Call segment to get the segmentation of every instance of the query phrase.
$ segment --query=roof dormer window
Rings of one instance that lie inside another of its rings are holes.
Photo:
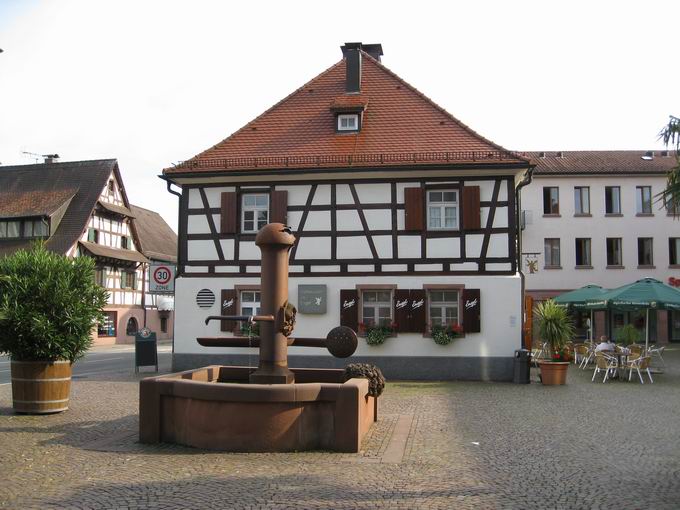
[[[359,131],[359,113],[353,113],[351,114],[339,114],[337,117],[337,130],[342,132],[353,131]]]

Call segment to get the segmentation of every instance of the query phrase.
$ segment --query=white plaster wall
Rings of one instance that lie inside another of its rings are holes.
[[[617,175],[612,177],[591,176],[535,176],[533,182],[522,190],[522,209],[531,213],[532,221],[522,233],[522,253],[539,252],[539,273],[529,274],[526,264],[522,264],[528,290],[565,290],[574,289],[592,283],[608,288],[614,288],[648,276],[667,282],[669,277],[680,278],[680,269],[669,267],[668,237],[680,237],[680,222],[659,209],[659,202],[652,205],[654,217],[636,217],[636,186],[652,186],[652,197],[660,192],[665,186],[665,176],[627,176]],[[606,269],[606,241],[608,237],[622,237],[623,263],[625,269]],[[562,269],[544,269],[544,238],[560,238]],[[559,186],[560,217],[543,217],[543,201],[542,190],[544,186]],[[655,268],[637,269],[637,237],[653,237],[653,260]],[[574,217],[574,186],[590,186],[591,217]],[[575,238],[591,238],[592,269],[575,269]],[[605,186],[620,186],[622,217],[605,217]]]
[[[368,225],[369,230],[391,230],[392,226],[391,215],[391,210],[372,210],[368,209],[363,211]]]
[[[322,237],[318,238],[314,237],[300,237],[298,240],[298,245],[296,253],[296,259],[301,260],[310,259],[327,260],[331,258],[331,237]]]
[[[189,261],[196,260],[217,260],[217,253],[214,242],[211,240],[191,240],[187,242],[187,257]]]
[[[226,192],[234,192],[236,188],[232,186],[230,187],[209,188],[204,188],[208,202],[209,207],[214,208],[221,208],[221,193]],[[203,207],[203,205],[199,194],[198,199],[198,204],[200,204],[195,207]],[[191,204],[189,207],[193,207]]]
[[[210,233],[210,230],[206,215],[189,215],[187,218],[187,234],[201,234]]]
[[[330,190],[331,186],[327,184],[323,185],[318,185],[311,205],[329,205],[331,202],[331,195]]]
[[[371,184],[367,184],[359,184],[355,186],[359,200],[362,204],[375,203],[390,203],[391,199],[391,188],[389,183]]]
[[[287,191],[288,205],[293,206],[301,206],[305,205],[311,188],[311,185],[286,186],[281,186],[277,185],[275,190]]]
[[[336,218],[336,229],[339,231],[363,231],[362,224],[357,210],[338,210]]]
[[[330,278],[326,277],[291,278],[289,282],[289,298],[292,303],[297,303],[298,284],[327,284],[327,313],[322,315],[298,314],[294,335],[302,337],[325,337],[328,331],[339,324],[340,289],[354,288],[358,284],[397,284],[399,288],[422,288],[423,284],[441,283],[462,284],[469,288],[479,288],[481,303],[481,333],[469,333],[446,346],[440,346],[419,334],[401,333],[389,339],[381,346],[371,347],[361,338],[355,355],[366,356],[433,356],[437,357],[466,356],[484,357],[511,356],[520,344],[520,280],[518,276],[474,276],[468,277],[420,276],[355,278],[339,276]],[[220,314],[219,298],[221,289],[240,284],[252,284],[258,281],[251,278],[181,278],[176,279],[176,290],[175,353],[248,353],[250,349],[232,348],[206,348],[197,344],[196,338],[202,336],[224,336],[219,330],[219,322],[203,323],[206,316]],[[195,300],[197,292],[204,288],[212,290],[218,298],[212,308],[204,309],[198,307]],[[329,355],[325,349],[291,347],[288,353],[299,355]],[[256,354],[256,350],[252,348],[251,353]]]
[[[460,256],[460,238],[432,238],[427,240],[427,253],[428,257],[437,258],[447,258],[445,257],[454,258]]]
[[[341,237],[337,238],[337,257],[340,259],[344,258],[347,259],[351,259],[366,258],[373,259],[373,257],[367,240],[365,236],[352,236],[350,237]]]

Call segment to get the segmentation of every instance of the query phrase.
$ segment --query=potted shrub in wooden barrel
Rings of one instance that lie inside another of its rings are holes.
[[[91,333],[97,321],[103,320],[102,309],[107,300],[107,292],[94,282],[94,261],[88,257],[70,258],[48,251],[42,242],[27,250],[21,250],[0,260],[0,352],[10,356],[13,403],[15,412],[44,414],[63,411],[68,408],[71,376],[71,365],[85,354],[91,344]]]
[[[541,380],[544,385],[560,385],[565,384],[570,360],[570,356],[565,344],[573,339],[575,331],[574,324],[565,307],[559,305],[551,299],[537,305],[534,311],[534,316],[538,326],[540,338],[549,345],[549,359],[538,361],[541,372]]]

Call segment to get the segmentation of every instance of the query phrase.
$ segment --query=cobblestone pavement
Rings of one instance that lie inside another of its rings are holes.
[[[569,384],[563,387],[485,383],[444,383],[390,382],[380,403],[380,419],[366,438],[360,455],[322,452],[281,454],[238,454],[216,453],[170,445],[148,446],[136,443],[139,375],[119,374],[74,380],[70,411],[54,416],[12,415],[10,386],[0,386],[0,507],[17,509],[52,508],[97,509],[329,508],[338,509],[371,508],[629,508],[676,509],[680,507],[680,350],[668,352],[666,373],[657,375],[653,385],[615,381],[606,384],[590,382],[591,373],[570,367]],[[397,422],[411,424],[408,439],[396,461],[390,444]]]

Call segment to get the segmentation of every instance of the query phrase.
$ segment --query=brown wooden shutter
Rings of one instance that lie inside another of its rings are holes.
[[[237,194],[234,192],[223,192],[221,195],[221,233],[236,233],[238,221],[237,214]]]
[[[278,190],[271,193],[271,209],[270,222],[275,222],[287,224],[287,190]]]
[[[238,295],[236,289],[223,289],[221,292],[221,315],[238,315]],[[234,331],[237,325],[237,321],[225,320],[221,320],[221,331],[230,332]]]
[[[462,201],[463,205],[462,220],[463,228],[467,230],[472,229],[481,229],[480,194],[480,186],[466,186],[462,188]]]
[[[394,292],[394,304],[393,308],[394,314],[394,321],[396,324],[396,332],[408,332],[409,330],[410,291],[407,289],[396,289]]]
[[[357,289],[340,289],[340,323],[342,326],[346,326],[352,329],[356,332],[358,329],[358,317],[359,297]]]
[[[424,229],[423,213],[424,211],[424,190],[421,188],[404,188],[405,210],[405,229],[409,231],[419,231]]]
[[[423,333],[426,332],[426,315],[427,304],[426,291],[423,289],[412,289],[410,292],[409,332]]]
[[[480,312],[481,308],[480,297],[480,289],[464,289],[462,302],[463,306],[463,328],[465,333],[476,333],[481,331],[481,325]]]

